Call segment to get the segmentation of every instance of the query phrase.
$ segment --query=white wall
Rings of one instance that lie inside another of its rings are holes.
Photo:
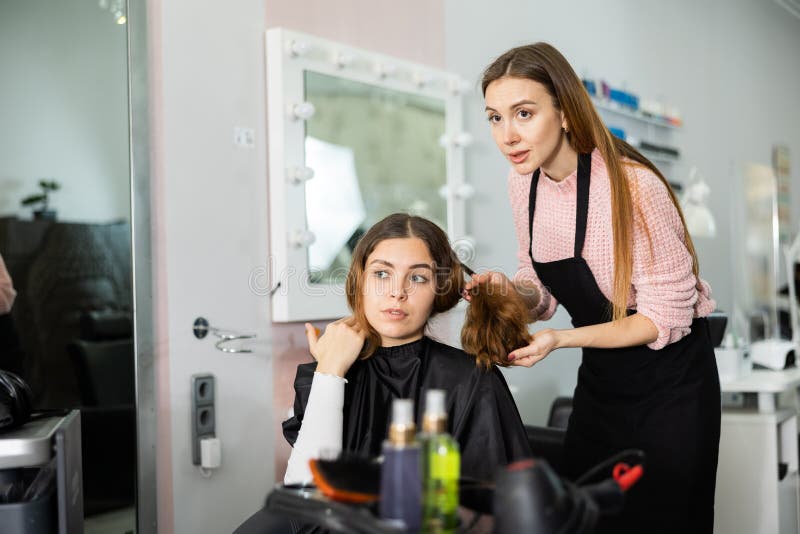
[[[273,441],[271,399],[271,358],[268,301],[249,289],[250,271],[267,263],[267,209],[265,127],[264,6],[259,0],[233,0],[228,2],[175,0],[164,2],[149,1],[150,60],[154,242],[158,401],[159,410],[158,463],[159,532],[200,533],[229,532],[260,507],[273,481]],[[222,467],[206,480],[191,462],[190,435],[190,377],[196,373],[212,373],[216,378],[216,431],[222,442]],[[192,323],[197,316],[207,317],[212,325],[259,334],[251,354],[225,354],[215,349],[213,337],[198,341],[192,334]],[[250,127],[255,130],[256,148],[233,146],[234,126]]]
[[[4,0],[0,5],[0,148],[0,216],[30,217],[31,209],[20,207],[20,199],[39,191],[36,183],[40,178],[51,177],[62,183],[62,189],[51,196],[51,206],[58,211],[60,220],[102,222],[129,218],[129,182],[127,92],[127,56],[125,27],[115,24],[109,12],[101,10],[94,1],[66,2],[47,0]]]
[[[525,0],[505,0],[490,4],[475,0],[449,0],[445,2],[446,68],[475,83],[476,90],[468,105],[465,119],[477,142],[468,153],[467,177],[478,189],[468,220],[479,245],[479,267],[497,266],[511,273],[515,268],[515,242],[506,193],[507,164],[494,146],[485,123],[479,85],[481,72],[493,59],[512,46],[546,40],[561,50],[579,74],[600,77],[646,96],[662,98],[680,108],[686,126],[672,136],[682,151],[682,161],[672,172],[677,181],[685,180],[690,165],[698,165],[712,188],[711,208],[717,217],[719,232],[717,239],[696,239],[702,276],[710,282],[720,307],[729,310],[741,290],[740,269],[732,260],[732,247],[739,247],[739,232],[730,232],[741,212],[731,213],[731,203],[738,207],[742,165],[749,160],[770,164],[772,144],[787,144],[794,159],[792,172],[793,218],[797,225],[800,204],[800,70],[800,21],[770,0],[721,0],[661,2],[628,0],[553,2]],[[543,423],[554,393],[571,395],[578,359],[575,351],[558,351],[531,370],[524,369],[507,372],[510,382],[522,390],[517,395],[524,420]],[[549,326],[568,327],[568,318],[562,311]]]

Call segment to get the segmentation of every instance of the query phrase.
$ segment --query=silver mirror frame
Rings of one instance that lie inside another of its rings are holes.
[[[445,134],[441,141],[446,151],[446,185],[443,189],[447,204],[447,232],[453,242],[465,240],[465,204],[472,191],[464,182],[464,150],[471,141],[471,136],[463,130],[463,94],[469,90],[469,84],[454,74],[423,65],[281,28],[266,31],[267,84],[269,156],[270,240],[269,282],[276,289],[272,295],[272,320],[277,323],[342,317],[348,313],[343,286],[310,283],[307,247],[315,240],[307,225],[304,177],[311,174],[305,166],[305,121],[313,115],[314,107],[304,102],[304,73],[308,71],[368,84],[391,90],[439,99],[445,105]]]
[[[157,534],[156,449],[156,401],[154,356],[155,352],[154,333],[152,317],[154,309],[152,289],[151,210],[148,60],[147,21],[147,0],[128,0],[128,73],[129,95],[129,153],[130,163],[133,295],[137,438],[137,534]]]

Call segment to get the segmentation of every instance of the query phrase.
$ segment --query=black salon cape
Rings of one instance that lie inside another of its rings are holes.
[[[421,428],[425,394],[427,389],[442,389],[446,391],[449,433],[460,443],[462,477],[492,481],[498,467],[520,459],[531,457],[528,441],[518,410],[501,372],[494,367],[487,371],[477,367],[474,358],[463,351],[424,337],[418,341],[395,347],[381,348],[369,359],[356,361],[347,373],[343,413],[343,450],[378,457],[383,442],[387,437],[393,398],[413,398],[417,426]],[[293,417],[283,422],[284,437],[293,445],[298,436],[309,395],[316,363],[299,365],[294,385],[296,394]]]

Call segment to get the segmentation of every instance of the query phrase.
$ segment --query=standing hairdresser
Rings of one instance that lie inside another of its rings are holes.
[[[475,276],[473,282],[490,278],[527,297],[532,320],[549,320],[560,303],[570,313],[574,328],[562,330],[544,329],[535,333],[532,342],[509,353],[514,364],[530,367],[561,347],[581,347],[583,352],[565,445],[569,474],[574,477],[622,449],[641,448],[646,454],[645,477],[629,492],[623,514],[600,524],[598,532],[664,533],[712,532],[714,496],[720,428],[720,389],[706,317],[715,307],[708,284],[700,278],[695,250],[675,197],[661,172],[634,148],[608,132],[577,75],[561,53],[544,42],[508,50],[485,69],[482,82],[488,123],[498,148],[511,163],[508,187],[519,247],[519,267],[512,281],[496,271]]]

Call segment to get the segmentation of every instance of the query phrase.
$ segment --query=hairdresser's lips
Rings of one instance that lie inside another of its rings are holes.
[[[396,308],[391,308],[380,311],[383,318],[392,321],[400,321],[406,319],[409,314],[400,309]]]
[[[522,150],[520,151],[516,151],[508,154],[508,157],[511,162],[515,164],[523,163],[527,159],[530,152],[529,150]]]

